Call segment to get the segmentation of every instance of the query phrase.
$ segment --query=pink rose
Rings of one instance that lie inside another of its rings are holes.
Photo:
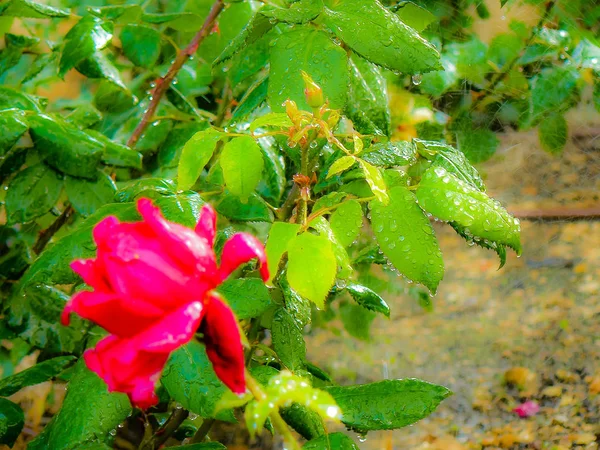
[[[521,418],[525,418],[530,417],[538,413],[540,409],[539,405],[533,401],[527,401],[512,410]]]
[[[97,258],[73,261],[71,267],[95,290],[79,292],[70,299],[62,314],[62,323],[68,326],[70,313],[74,312],[106,329],[111,334],[83,354],[87,366],[105,380],[110,391],[125,392],[134,404],[142,409],[157,404],[158,399],[154,391],[156,383],[171,352],[190,341],[197,331],[203,332],[207,353],[219,378],[235,393],[245,393],[244,358],[239,328],[233,312],[214,290],[224,280],[240,265],[258,257],[262,279],[267,280],[269,276],[264,248],[261,242],[249,234],[239,233],[230,238],[224,245],[220,266],[218,266],[213,248],[216,232],[216,215],[212,207],[204,205],[195,230],[167,221],[149,199],[139,199],[138,209],[144,220],[132,223],[121,223],[114,217],[107,217],[95,226],[93,234],[97,247]]]

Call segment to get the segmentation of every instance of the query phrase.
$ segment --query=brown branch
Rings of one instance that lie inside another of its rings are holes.
[[[151,101],[141,121],[136,128],[127,143],[129,147],[133,148],[136,144],[152,120],[162,98],[168,89],[181,68],[189,58],[195,54],[199,46],[210,33],[213,29],[217,18],[224,8],[223,0],[216,0],[211,9],[200,30],[194,37],[187,47],[179,52],[175,60],[169,69],[166,75],[158,79],[151,93]]]
[[[141,450],[157,450],[172,436],[183,422],[189,415],[189,411],[180,407],[175,408],[170,416],[164,424],[155,432],[150,440],[140,446]]]
[[[40,232],[38,238],[31,249],[37,254],[40,254],[44,249],[53,236],[65,225],[70,218],[74,212],[73,206],[68,205],[57,219],[46,229]]]

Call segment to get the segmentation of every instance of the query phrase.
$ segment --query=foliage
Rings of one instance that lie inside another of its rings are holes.
[[[450,393],[446,388],[417,380],[390,380],[357,386],[340,386],[307,359],[305,329],[339,317],[352,338],[369,339],[369,326],[376,314],[392,317],[385,289],[397,274],[424,287],[418,294],[430,303],[444,275],[444,261],[430,219],[445,221],[469,242],[497,251],[503,266],[509,249],[521,252],[519,223],[489,195],[474,164],[490,157],[499,143],[494,132],[509,127],[538,129],[544,150],[561,153],[568,131],[564,115],[592,87],[595,104],[600,104],[598,22],[600,7],[581,0],[539,6],[539,22],[532,27],[517,21],[487,45],[470,28],[474,19],[468,11],[472,1],[280,0],[264,3],[248,1],[146,1],[142,2],[9,0],[0,6],[0,23],[6,44],[0,55],[0,193],[4,223],[0,228],[0,274],[2,297],[0,336],[25,355],[39,350],[39,364],[11,377],[17,361],[3,362],[0,396],[5,398],[24,387],[58,377],[70,383],[62,409],[29,446],[33,448],[103,448],[111,443],[115,426],[137,420],[125,396],[106,392],[106,386],[80,362],[68,367],[103,334],[90,323],[78,321],[68,328],[59,324],[60,313],[70,295],[82,288],[82,281],[68,268],[71,260],[94,255],[93,226],[111,214],[126,222],[140,219],[133,203],[142,196],[153,199],[168,219],[193,228],[202,203],[213,203],[223,222],[215,248],[236,231],[249,231],[265,243],[271,275],[266,288],[248,264],[218,289],[235,312],[247,339],[246,360],[250,378],[258,381],[247,396],[233,398],[214,373],[202,344],[195,341],[173,353],[162,375],[159,407],[148,411],[143,448],[152,448],[167,425],[158,418],[177,403],[200,417],[199,441],[214,419],[234,422],[234,409],[244,409],[251,433],[276,429],[293,449],[288,424],[308,441],[303,448],[358,448],[345,434],[327,434],[322,420],[339,418],[348,428],[364,432],[408,426],[431,413]],[[13,445],[25,419],[18,405],[0,397],[0,443]],[[187,443],[182,428],[170,430],[177,444]],[[194,442],[182,448],[222,448]],[[480,4],[476,14],[485,19],[486,7]],[[518,7],[519,0],[511,0],[503,8]],[[386,280],[373,266],[383,266]]]

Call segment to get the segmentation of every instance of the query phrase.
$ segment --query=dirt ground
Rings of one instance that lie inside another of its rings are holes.
[[[439,450],[481,449],[598,449],[600,436],[600,222],[591,220],[567,221],[524,220],[522,225],[523,257],[510,256],[505,267],[498,272],[498,258],[490,251],[468,246],[449,227],[435,224],[447,269],[431,313],[424,312],[410,296],[386,298],[392,310],[391,320],[377,318],[373,325],[371,342],[364,342],[350,338],[343,332],[340,338],[327,331],[314,331],[308,345],[310,359],[330,370],[340,379],[356,382],[369,382],[384,378],[416,377],[447,386],[455,392],[431,417],[408,428],[391,432],[370,433],[360,447],[364,450],[434,449]],[[578,123],[563,156],[552,157],[539,150],[536,132],[502,135],[501,150],[482,169],[490,194],[519,214],[531,215],[544,210],[600,209],[600,129]],[[540,411],[531,417],[521,419],[511,410],[528,399],[540,405]]]

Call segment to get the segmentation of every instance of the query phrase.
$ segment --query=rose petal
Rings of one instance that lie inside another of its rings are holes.
[[[209,204],[205,204],[202,208],[200,215],[199,220],[196,226],[195,231],[197,235],[205,239],[209,246],[213,248],[216,234],[216,212]]]
[[[119,225],[119,222],[117,218],[113,216],[108,216],[101,221],[97,224],[95,226],[93,230],[93,237],[99,249],[103,247],[107,239],[111,237],[113,233],[115,227]]]
[[[225,385],[238,395],[246,391],[245,378],[245,364],[240,332],[237,322],[232,310],[226,305],[216,293],[211,293],[205,308],[205,316],[200,329],[204,336],[204,341],[206,348],[207,354],[217,375]]]
[[[164,252],[172,258],[180,263],[181,270],[188,273],[205,274],[212,277],[216,270],[216,259],[212,247],[212,243],[209,243],[206,238],[200,236],[193,230],[183,226],[166,220],[163,216],[159,208],[153,206],[151,201],[147,199],[140,199],[138,202],[138,208],[147,225],[152,229],[155,234],[154,238],[161,243]]]
[[[85,319],[91,320],[111,333],[120,337],[130,337],[140,332],[159,320],[165,314],[162,309],[144,300],[135,298],[124,298],[116,294],[99,292],[81,291],[73,296],[67,304],[61,316],[62,325],[68,325],[70,312],[75,312]]]
[[[219,271],[219,278],[220,282],[224,280],[236,269],[241,265],[257,257],[259,263],[261,276],[264,281],[268,281],[269,273],[264,246],[258,239],[251,235],[246,233],[238,233],[233,236],[224,244]]]
[[[71,262],[70,266],[72,270],[82,277],[83,281],[90,286],[98,290],[109,291],[110,289],[108,280],[101,265],[95,259],[82,259],[78,260],[75,260]]]

